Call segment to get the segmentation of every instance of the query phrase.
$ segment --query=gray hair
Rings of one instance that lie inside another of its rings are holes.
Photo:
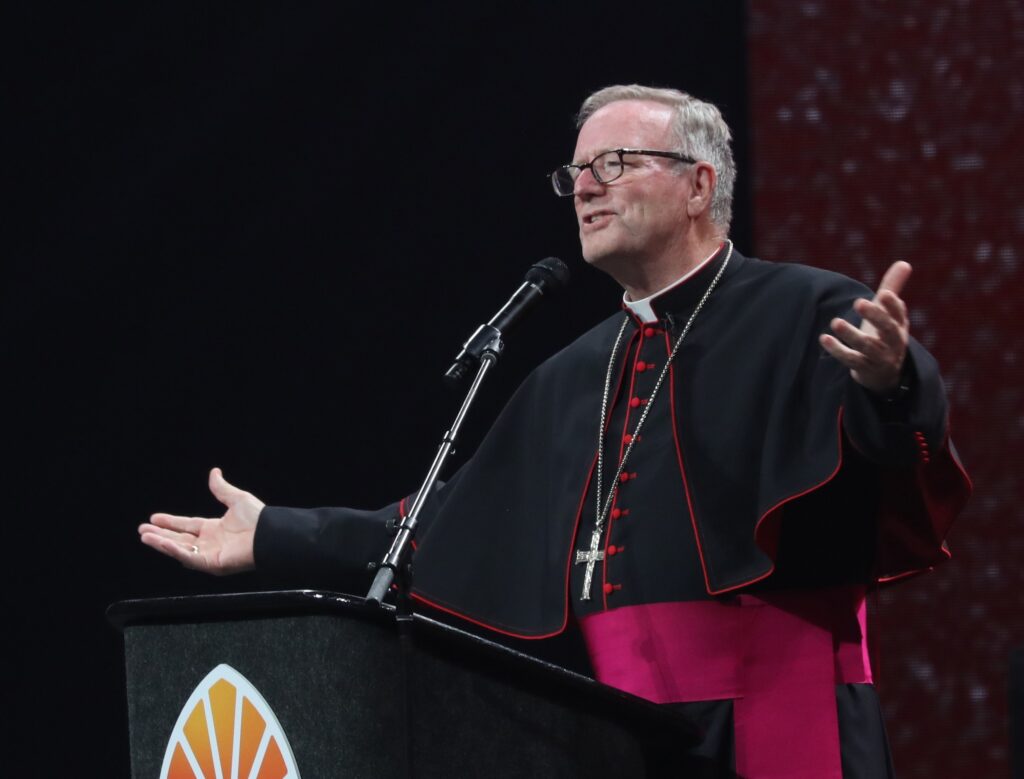
[[[678,90],[665,88],[654,88],[633,84],[609,86],[594,92],[583,103],[577,116],[576,127],[580,128],[597,111],[610,103],[627,100],[641,100],[661,103],[674,109],[673,129],[679,145],[677,151],[712,164],[717,174],[717,184],[711,200],[710,216],[713,222],[728,231],[732,213],[732,201],[736,170],[730,143],[732,139],[730,130],[717,107]]]

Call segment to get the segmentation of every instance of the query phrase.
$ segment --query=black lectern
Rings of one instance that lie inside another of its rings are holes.
[[[679,755],[693,737],[692,726],[679,715],[566,670],[418,614],[400,632],[392,609],[372,608],[353,596],[315,591],[292,591],[120,602],[109,609],[108,616],[124,632],[133,777],[283,777],[311,779],[348,778],[521,777],[647,777],[680,774]]]

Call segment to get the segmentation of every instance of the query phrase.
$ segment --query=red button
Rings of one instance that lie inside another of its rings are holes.
[[[637,397],[630,398],[629,404],[631,408],[638,408],[642,403],[641,399]]]
[[[647,338],[652,338],[655,334],[655,330],[651,327],[647,327],[644,331],[644,336]]]
[[[624,434],[623,439],[624,443],[628,445],[628,444],[632,442],[633,438],[634,437],[630,434]]]
[[[619,552],[618,548],[614,545],[609,545],[607,549],[608,556],[613,556]]]
[[[603,590],[605,594],[610,594],[612,593],[614,588],[612,584],[610,583],[605,583],[603,587]]]
[[[635,472],[631,474],[626,472],[622,472],[619,477],[621,483],[624,483],[631,479],[633,479],[637,476]]]
[[[647,364],[643,361],[638,361],[636,364],[636,372],[644,372],[647,368]]]
[[[611,518],[615,520],[619,519],[622,515],[622,511],[618,508],[613,508],[610,514]]]

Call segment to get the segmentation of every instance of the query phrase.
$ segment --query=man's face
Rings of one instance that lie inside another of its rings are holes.
[[[690,185],[689,173],[674,168],[682,163],[649,156],[627,155],[624,175],[609,184],[597,183],[589,169],[582,172],[576,182],[574,200],[583,255],[586,261],[615,276],[617,268],[625,268],[624,263],[648,265],[671,259],[681,248],[688,224],[685,201]],[[576,164],[586,164],[603,151],[619,148],[674,150],[677,145],[670,127],[672,108],[655,102],[629,100],[610,103],[594,113],[580,130],[573,160]]]

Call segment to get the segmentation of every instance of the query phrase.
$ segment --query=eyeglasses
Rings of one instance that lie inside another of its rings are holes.
[[[667,158],[690,164],[698,162],[694,158],[677,152],[626,148],[620,148],[601,153],[585,164],[569,164],[558,167],[551,175],[551,180],[555,193],[561,197],[573,196],[575,181],[584,170],[589,168],[596,181],[603,184],[609,184],[623,175],[626,165],[624,159],[624,155],[643,155]]]

